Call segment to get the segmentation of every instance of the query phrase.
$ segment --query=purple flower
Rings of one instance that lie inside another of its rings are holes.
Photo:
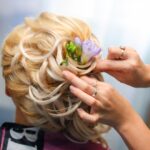
[[[84,63],[88,62],[91,58],[99,54],[101,50],[102,49],[98,47],[93,41],[89,40],[86,40],[82,42],[82,53],[81,62]]]
[[[81,45],[82,42],[81,41],[79,37],[77,37],[74,39],[74,43],[77,45]]]

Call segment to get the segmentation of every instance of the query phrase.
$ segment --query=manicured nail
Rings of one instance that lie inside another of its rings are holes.
[[[79,108],[77,110],[79,113],[83,111],[81,110],[83,109]]]
[[[75,87],[71,85],[70,87],[70,91],[73,92],[76,88]]]
[[[65,78],[67,78],[67,73],[68,75],[67,71],[63,71],[62,73]]]

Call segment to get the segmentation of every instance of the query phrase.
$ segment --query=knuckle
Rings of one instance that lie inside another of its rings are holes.
[[[95,107],[101,108],[101,104],[102,105],[100,101],[96,101],[95,103]]]
[[[105,106],[105,110],[110,111],[112,110],[113,106],[111,102],[109,101],[108,101],[103,105]]]
[[[98,122],[98,119],[94,117],[93,116],[92,123],[94,124]]]
[[[91,122],[91,123],[95,124],[94,125],[98,123],[99,119],[99,114],[96,114],[96,115],[92,117]]]
[[[80,114],[80,118],[83,119],[84,119],[84,114]]]
[[[91,86],[87,84],[83,90],[88,93],[91,94],[92,94],[93,91]]]
[[[135,54],[136,50],[132,47],[127,47],[127,50],[131,52],[134,52]]]
[[[110,54],[113,54],[114,52],[114,48],[112,47],[111,46],[108,50],[109,55]]]
[[[104,101],[101,105],[100,110],[100,112],[106,111],[106,105]]]
[[[81,76],[80,79],[85,80],[88,78],[85,76]]]
[[[70,80],[72,83],[76,81],[76,76],[74,75],[73,74],[70,78]]]
[[[130,60],[130,64],[129,68],[133,70],[134,69],[138,67],[138,63],[134,60],[132,60],[131,62]]]
[[[111,93],[114,89],[110,84],[106,83],[105,86],[105,91],[104,91],[106,94]]]
[[[79,115],[81,119],[84,119],[85,118],[85,114],[83,112],[81,113],[80,111]]]
[[[91,102],[91,106],[96,106],[97,102],[94,98],[93,98]]]

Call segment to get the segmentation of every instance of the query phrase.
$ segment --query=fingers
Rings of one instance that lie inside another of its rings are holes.
[[[110,71],[121,71],[128,68],[128,65],[126,61],[124,60],[120,61],[116,60],[108,60],[104,59],[106,60],[99,60],[97,63],[95,70],[98,71],[107,71],[105,72]]]
[[[86,112],[82,109],[80,108],[77,110],[79,115],[81,119],[90,123],[94,123],[98,122],[99,118],[99,114],[97,113],[94,112],[98,110],[99,110],[101,106],[102,105],[100,101],[97,100],[93,97],[84,92],[86,90],[91,91],[89,90],[88,89],[90,84],[91,85],[95,86],[94,85],[93,83],[97,82],[96,81],[96,79],[87,77],[86,76],[79,78],[77,77],[72,73],[68,71],[63,71],[63,74],[65,78],[71,82],[74,86],[70,86],[70,91],[76,96],[84,103],[89,106],[91,106],[91,111],[92,109],[93,107],[93,110],[90,114]],[[90,87],[94,88],[92,86]],[[93,95],[93,92],[92,93]]]
[[[98,113],[92,114],[87,113],[87,112],[80,108],[78,110],[77,108],[78,115],[79,113],[80,118],[90,123],[97,123],[99,121],[100,115]]]
[[[92,106],[97,104],[98,106],[98,103],[95,98],[94,98],[81,90],[73,86],[70,86],[70,91],[76,96],[83,102],[89,106]]]
[[[84,91],[90,95],[94,94],[93,93],[93,86],[92,86],[81,79],[72,73],[68,71],[63,71],[63,74],[66,79],[71,82],[71,84],[83,91]],[[95,84],[95,83],[96,82],[92,83]],[[90,80],[93,81],[95,80]]]
[[[127,60],[131,58],[130,57],[132,58],[134,54],[133,55],[133,51],[135,54],[135,50],[131,48],[127,47],[124,50],[122,47],[122,49],[118,47],[113,47],[108,49],[108,54],[107,59],[103,60],[97,60],[97,64],[95,70],[96,71],[120,71],[128,68],[129,65],[128,64]]]
[[[122,49],[118,47],[112,47],[114,48],[109,48],[108,50],[108,54],[107,59],[114,60],[123,60],[127,59],[127,54],[126,50],[127,52],[126,48],[124,49]]]
[[[85,76],[82,76],[81,79],[87,83],[92,86],[95,86],[97,82],[99,82],[97,79]]]

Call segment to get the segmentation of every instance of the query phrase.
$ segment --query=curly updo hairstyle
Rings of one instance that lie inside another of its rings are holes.
[[[90,107],[81,102],[77,97],[73,96],[69,90],[69,83],[62,77],[62,71],[67,69],[79,76],[86,75],[95,77],[100,80],[104,80],[100,74],[95,74],[92,72],[96,64],[96,59],[94,58],[84,65],[78,63],[72,59],[69,59],[67,65],[61,65],[62,61],[64,60],[66,47],[65,46],[68,41],[73,41],[75,37],[79,37],[82,41],[89,39],[96,43],[99,47],[99,42],[92,33],[88,25],[82,21],[74,18],[61,16],[44,12],[41,14],[36,19],[26,18],[24,23],[16,27],[8,36],[4,42],[2,50],[2,59],[3,75],[5,79],[6,87],[15,104],[24,115],[29,124],[42,127],[42,128],[57,132],[62,131],[70,137],[82,142],[88,140],[99,141],[102,139],[100,135],[108,130],[108,126],[99,123],[95,125],[88,124],[81,120],[77,113],[77,108],[81,107],[88,112],[90,111]]]

